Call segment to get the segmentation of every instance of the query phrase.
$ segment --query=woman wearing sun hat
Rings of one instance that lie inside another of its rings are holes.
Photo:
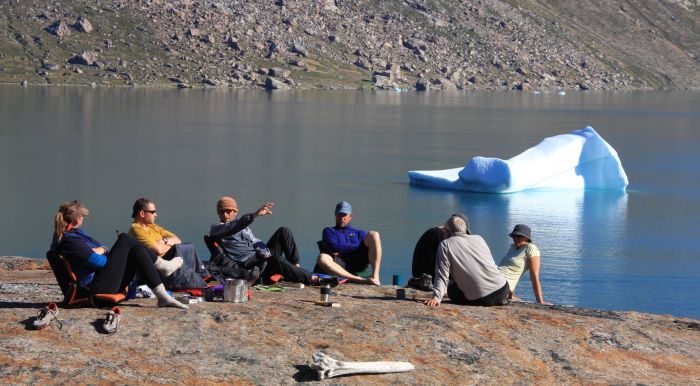
[[[540,252],[536,245],[532,243],[532,233],[530,227],[524,224],[517,224],[509,235],[513,241],[508,251],[499,264],[499,269],[506,279],[510,288],[509,299],[514,300],[519,300],[514,294],[517,283],[525,272],[530,271],[530,279],[535,297],[538,303],[543,304],[551,304],[544,301],[539,278],[540,264]]]

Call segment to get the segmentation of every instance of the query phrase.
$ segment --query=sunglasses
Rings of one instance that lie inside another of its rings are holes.
[[[142,210],[147,213],[154,214],[158,211],[154,210],[144,210],[146,209]]]
[[[238,211],[233,209],[223,209],[218,212],[220,213],[224,213],[228,214],[232,212],[234,213],[238,213]]]

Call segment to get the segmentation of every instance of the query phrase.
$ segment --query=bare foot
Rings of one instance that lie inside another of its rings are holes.
[[[366,280],[365,284],[379,286],[381,285],[380,281],[378,277],[371,277],[367,279]]]

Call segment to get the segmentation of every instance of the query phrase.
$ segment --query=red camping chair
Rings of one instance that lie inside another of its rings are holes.
[[[121,292],[113,294],[93,294],[87,287],[80,285],[69,261],[59,254],[51,251],[47,252],[47,258],[58,283],[64,296],[63,303],[64,307],[79,307],[88,305],[95,307],[110,306],[122,302],[126,297],[128,287],[125,287]]]

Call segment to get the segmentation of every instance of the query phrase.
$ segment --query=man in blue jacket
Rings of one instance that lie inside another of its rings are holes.
[[[328,274],[346,278],[351,282],[374,285],[380,285],[379,274],[382,252],[380,236],[377,231],[366,231],[353,228],[350,224],[352,217],[352,208],[349,202],[343,201],[336,205],[335,212],[335,226],[325,228],[319,245],[320,253],[317,262],[316,270],[320,270]],[[361,277],[356,274],[366,270],[368,265],[371,267],[371,276],[366,279]]]

